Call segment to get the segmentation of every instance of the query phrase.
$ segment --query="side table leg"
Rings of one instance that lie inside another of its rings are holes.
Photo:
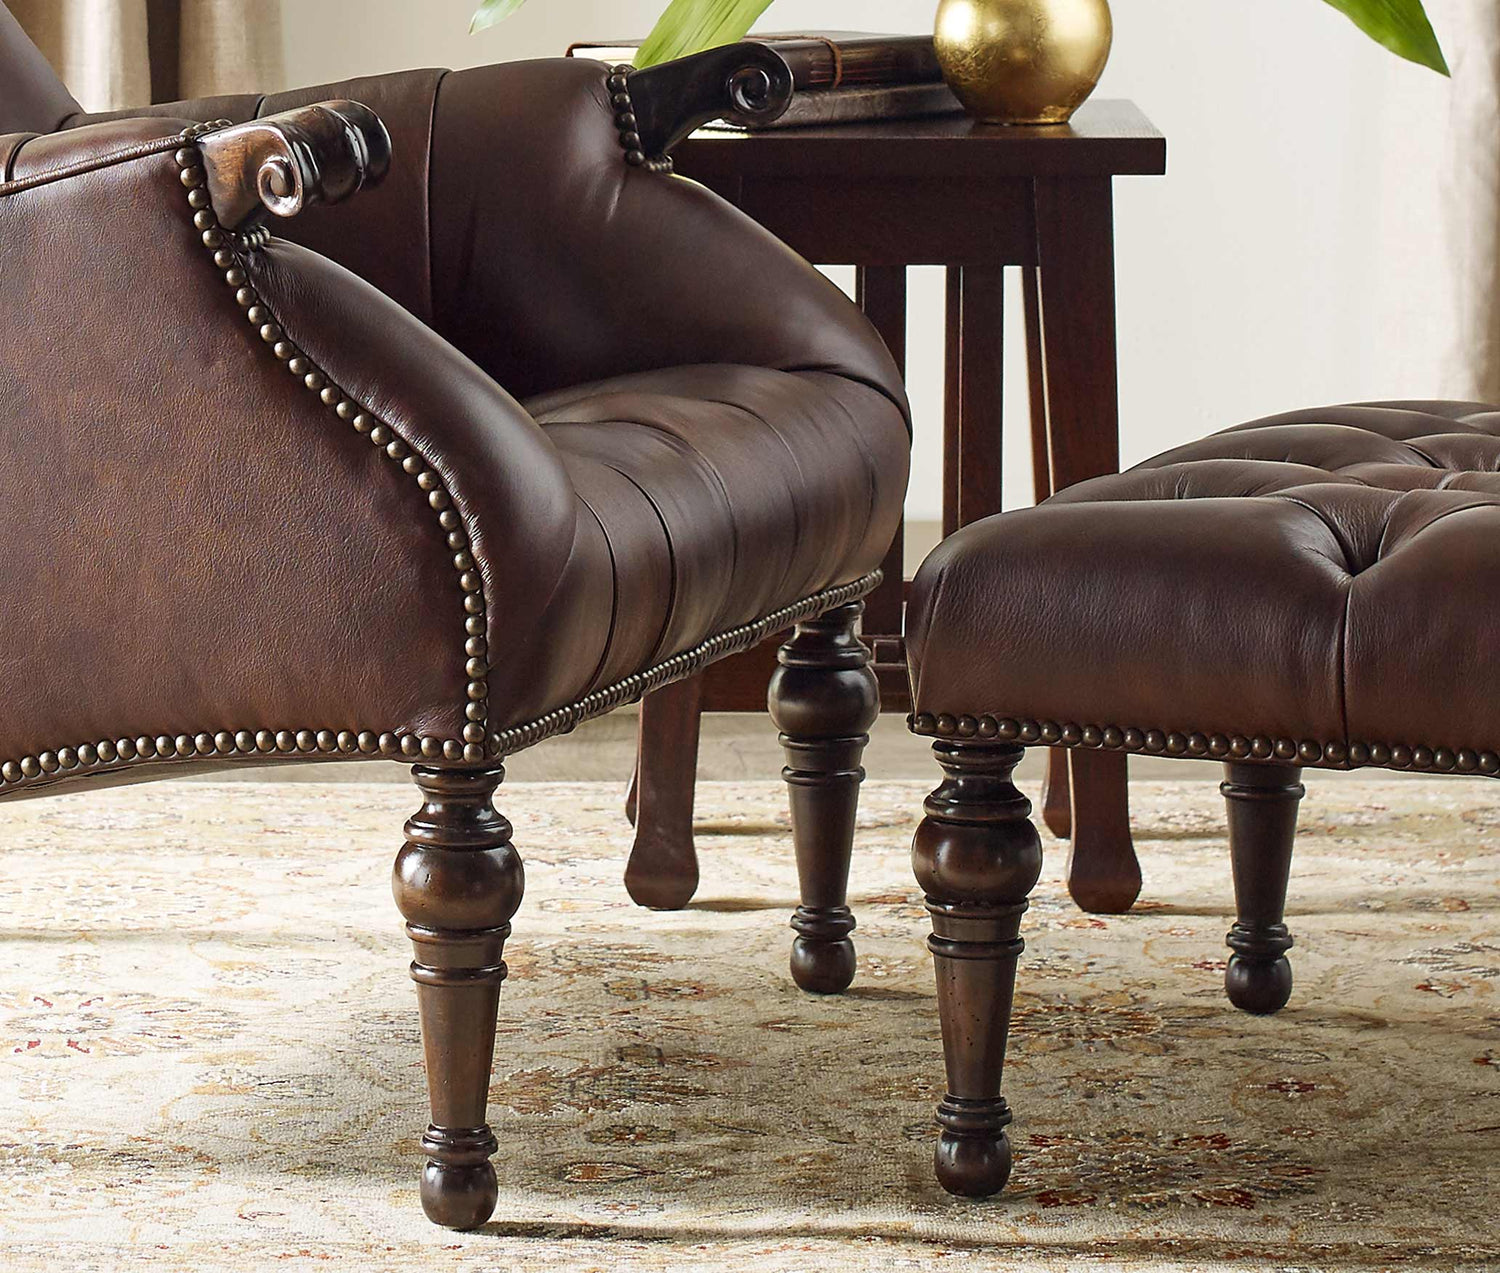
[[[1119,470],[1112,187],[1110,177],[1037,179],[1034,184],[1040,290],[1041,344],[1046,395],[1051,488],[1055,491],[1090,477]],[[1084,909],[1108,914],[1129,908],[1140,888],[1140,873],[1129,831],[1125,757],[1111,753],[1078,751],[1070,754],[1072,851],[1069,890]]]
[[[624,875],[627,891],[636,904],[653,909],[672,910],[684,908],[697,889],[699,874],[692,824],[700,729],[703,682],[702,674],[665,686],[644,698],[640,706],[637,768],[626,810],[635,825],[635,837]]]
[[[1063,758],[1052,752],[1053,763],[1071,761],[1074,767],[1066,789],[1071,789],[1073,834],[1067,873],[1069,894],[1082,910],[1096,914],[1123,914],[1130,910],[1141,889],[1142,878],[1129,827],[1127,756],[1120,752],[1074,752]]]
[[[1039,271],[1035,266],[1022,267],[1022,293],[1027,355],[1029,420],[1031,435],[1034,499],[1039,504],[1053,493],[1049,447],[1046,383],[1043,357]],[[1046,772],[1041,800],[1041,814],[1044,824],[1060,839],[1070,838],[1072,825],[1067,753],[1066,749],[1054,748],[1047,753]]]
[[[1037,202],[1037,261],[1041,276],[1041,345],[1047,393],[1047,446],[1054,490],[1119,469],[1119,388],[1115,356],[1115,211],[1110,177],[1040,177],[1034,183]],[[1124,757],[1104,751],[1075,751],[1068,759],[1073,789],[1073,857],[1070,869],[1070,891],[1084,909],[1110,913],[1128,909],[1140,890],[1140,869],[1131,835]]]

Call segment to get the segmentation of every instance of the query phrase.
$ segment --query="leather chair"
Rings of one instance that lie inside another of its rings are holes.
[[[176,103],[109,118],[84,115],[7,12],[0,12],[0,418],[13,440],[0,486],[0,535],[7,544],[0,625],[0,799],[173,776],[192,768],[336,759],[409,758],[424,798],[395,864],[394,894],[412,940],[431,1101],[421,1199],[432,1220],[461,1229],[481,1224],[495,1207],[494,1136],[484,1120],[506,939],[524,887],[521,861],[493,801],[505,758],[793,625],[769,697],[784,738],[802,896],[791,967],[805,989],[840,991],[854,975],[846,883],[863,746],[878,696],[855,625],[898,521],[907,475],[910,422],[900,377],[872,328],[836,288],[772,237],[701,187],[671,175],[663,148],[705,111],[760,110],[786,92],[750,47],[654,77],[561,58],[456,72],[414,71],[287,93]]]

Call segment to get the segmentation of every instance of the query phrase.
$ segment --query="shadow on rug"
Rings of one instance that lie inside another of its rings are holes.
[[[855,990],[838,1000],[800,995],[785,974],[795,877],[778,783],[703,784],[699,796],[703,885],[692,909],[666,915],[633,908],[620,882],[630,836],[611,785],[519,785],[502,794],[529,877],[509,956],[490,1116],[500,1140],[498,1219],[475,1235],[429,1227],[416,1203],[417,1137],[427,1121],[408,950],[388,892],[388,870],[416,793],[387,785],[159,784],[7,805],[0,825],[8,882],[0,913],[0,1268],[274,1270],[791,1269],[1355,1268],[1500,1266],[1494,1174],[1500,1138],[1500,786],[1473,780],[1308,782],[1288,917],[1297,940],[1293,1002],[1277,1019],[1249,1019],[1226,1005],[1220,986],[1231,892],[1214,770],[1196,782],[1132,785],[1146,889],[1134,915],[1105,919],[1078,913],[1060,884],[1065,847],[1052,843],[1028,920],[1006,1092],[1016,1110],[1014,1176],[1002,1198],[975,1204],[946,1197],[931,1178],[932,1111],[943,1079],[924,910],[909,871],[908,846],[926,784],[868,784],[852,881],[860,961]]]

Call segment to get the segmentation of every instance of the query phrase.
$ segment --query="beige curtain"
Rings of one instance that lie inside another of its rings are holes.
[[[98,111],[224,93],[283,89],[281,0],[5,0],[10,9],[87,110]]]
[[[1450,188],[1443,191],[1456,317],[1455,344],[1449,376],[1454,394],[1500,404],[1500,6],[1493,0],[1444,5],[1443,17],[1451,20],[1443,34],[1450,50],[1453,102],[1447,164]]]

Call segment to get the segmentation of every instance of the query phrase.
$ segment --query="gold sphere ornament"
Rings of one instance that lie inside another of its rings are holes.
[[[985,122],[1013,124],[1056,124],[1066,122],[1094,89],[1106,64],[1112,43],[1112,22],[1108,0],[939,0],[935,30],[936,52],[947,83],[970,114]]]

